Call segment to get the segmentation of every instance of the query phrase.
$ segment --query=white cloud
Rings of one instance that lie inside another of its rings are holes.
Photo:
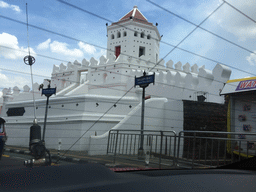
[[[0,1],[0,7],[4,8],[8,8],[9,6],[10,5],[3,1]]]
[[[229,6],[228,5],[224,5],[213,17],[216,23],[222,27],[222,28],[238,37],[240,41],[244,41],[247,39],[252,39],[256,37],[256,24]],[[255,17],[255,11],[256,7],[255,0],[245,0],[247,1],[241,0],[236,0],[238,1],[233,1],[231,4],[250,17],[254,19]]]
[[[6,33],[2,32],[4,33],[0,34],[0,57],[2,56],[7,59],[19,59],[25,57],[27,54],[28,56],[28,48],[20,47],[19,48],[18,41],[18,40],[16,36]],[[35,54],[34,50],[31,48],[30,47],[30,52],[33,54]]]
[[[254,51],[255,54],[251,53],[250,56],[247,56],[246,59],[249,63],[250,65],[255,66],[256,65],[256,51]]]
[[[45,41],[39,44],[37,47],[38,50],[45,50],[49,48],[50,48],[51,52],[62,54],[66,56],[79,57],[83,57],[84,53],[92,55],[96,54],[96,49],[94,46],[80,42],[78,44],[79,48],[70,49],[68,48],[69,46],[67,43],[55,41],[51,42],[51,40],[50,38]]]
[[[19,87],[20,90],[22,90],[24,85],[29,85],[31,87],[30,85],[31,83],[29,78],[27,78],[15,75],[16,76],[12,75],[6,75],[2,73],[0,73],[0,87],[3,88],[8,88],[10,87],[11,89],[15,86]],[[0,92],[0,97],[2,94],[2,92]],[[5,86],[8,85],[8,87]]]
[[[79,57],[83,57],[83,52],[81,50],[77,49],[68,49],[68,44],[66,43],[55,41],[54,41],[50,44],[50,48],[52,52],[66,55],[67,56]]]
[[[15,5],[11,5],[3,1],[0,1],[0,8],[10,8],[15,11],[19,13],[20,12],[22,11],[20,9],[19,6]]]
[[[38,50],[43,50],[48,49],[51,41],[50,37],[49,39],[44,42],[39,44],[37,47]]]
[[[9,6],[15,11],[17,12],[21,12],[20,8],[18,7],[20,6],[13,5]]]
[[[83,42],[79,42],[78,45],[80,49],[81,49],[86,53],[91,54],[95,54],[96,50],[97,49],[93,46],[88,44],[84,44]]]

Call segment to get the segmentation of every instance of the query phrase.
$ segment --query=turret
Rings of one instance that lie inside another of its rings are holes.
[[[161,38],[158,31],[157,27],[151,23],[147,21],[146,17],[138,10],[137,6],[134,6],[134,8],[117,22],[113,23],[107,27],[108,40],[107,47],[108,48],[107,53],[107,58],[110,58],[112,54],[117,58],[121,54],[138,58],[144,56],[154,62],[157,62],[159,58],[159,42]]]

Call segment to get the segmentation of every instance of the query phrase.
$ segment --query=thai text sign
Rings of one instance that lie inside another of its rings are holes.
[[[256,88],[256,79],[251,80],[241,81],[240,82],[237,87],[236,90],[237,91],[241,90],[254,89]]]
[[[42,89],[42,94],[46,95],[47,96],[51,96],[52,94],[56,94],[56,88],[48,88],[46,89]]]
[[[147,84],[154,83],[155,75],[154,77],[154,73],[153,75],[142,76],[138,78],[135,78],[135,86],[138,85],[142,85]]]

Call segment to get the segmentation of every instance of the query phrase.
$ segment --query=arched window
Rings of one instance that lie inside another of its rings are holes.
[[[141,36],[141,38],[144,38],[144,33],[142,31]]]
[[[111,39],[114,39],[114,34],[112,34],[111,37]]]
[[[119,32],[117,32],[117,38],[120,38],[121,37],[121,33]]]
[[[135,31],[134,34],[134,36],[137,36],[138,33]]]
[[[125,30],[123,33],[123,36],[127,36],[127,32]]]
[[[147,35],[147,39],[151,39],[151,36],[149,35]]]

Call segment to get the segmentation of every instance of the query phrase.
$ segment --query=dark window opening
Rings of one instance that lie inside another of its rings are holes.
[[[134,35],[135,36],[137,36],[137,32],[135,30]]]
[[[144,38],[144,33],[142,31],[141,36],[141,38]]]
[[[117,38],[120,38],[121,37],[121,33],[119,32],[117,32]]]
[[[7,112],[6,111],[7,115],[8,116],[23,116],[25,112],[25,111],[24,107],[20,107],[16,108],[9,108]]]
[[[150,39],[152,37],[149,35],[147,35],[147,39]]]
[[[123,36],[127,36],[127,32],[125,30],[123,33]]]
[[[117,59],[121,52],[121,46],[116,46],[115,49],[115,53],[116,59]]]
[[[111,39],[114,39],[114,34],[112,34],[111,37]]]
[[[139,57],[142,57],[140,56],[145,55],[145,47],[139,47]]]

